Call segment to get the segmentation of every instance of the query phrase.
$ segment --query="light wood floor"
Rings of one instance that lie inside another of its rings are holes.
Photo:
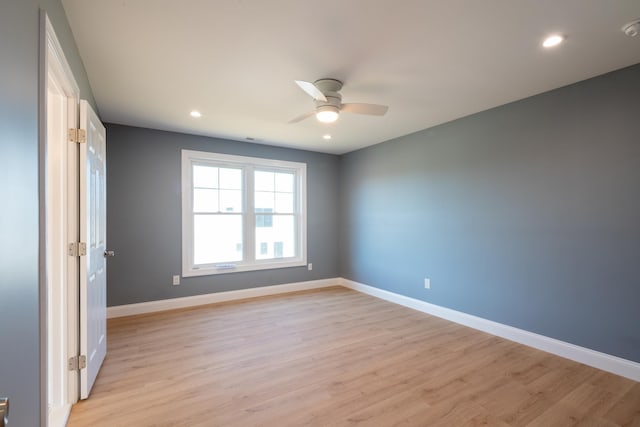
[[[396,426],[565,426],[640,426],[640,383],[604,372],[340,287],[320,290],[112,320],[108,324],[108,356],[89,399],[74,406],[68,427],[233,426]]]

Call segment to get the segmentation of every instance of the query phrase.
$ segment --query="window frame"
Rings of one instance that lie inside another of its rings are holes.
[[[191,150],[181,150],[182,230],[182,277],[188,277],[293,267],[307,266],[307,236],[306,163],[206,152]],[[194,264],[194,224],[193,197],[193,165],[202,165],[216,167],[242,168],[243,190],[242,200],[243,236],[243,261],[231,263]],[[264,214],[255,212],[254,174],[255,170],[294,173],[294,215],[296,227],[296,257],[276,258],[256,260],[256,215]]]

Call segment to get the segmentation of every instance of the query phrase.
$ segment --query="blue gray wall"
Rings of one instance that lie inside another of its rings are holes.
[[[58,0],[3,0],[0,4],[0,126],[0,198],[5,206],[0,211],[0,396],[8,396],[11,400],[10,426],[29,427],[40,425],[44,405],[41,358],[44,351],[41,341],[40,327],[41,323],[39,267],[39,144],[38,138],[39,100],[39,12],[41,7],[48,13],[81,89],[82,96],[93,102],[91,90],[62,7]]]
[[[337,205],[339,196],[338,175],[339,160],[337,156],[241,142],[117,125],[107,125],[107,199],[108,203],[107,224],[108,247],[117,253],[108,263],[108,305],[112,306],[270,285],[337,277],[339,273],[336,247],[338,227]],[[197,150],[307,163],[307,204],[308,262],[313,263],[313,271],[300,267],[184,278],[179,286],[172,286],[172,275],[181,274],[181,149]]]
[[[628,68],[481,113],[345,155],[341,160],[341,275],[352,280],[635,361],[640,362],[640,90],[640,65]],[[425,290],[423,279],[431,278],[432,290]]]

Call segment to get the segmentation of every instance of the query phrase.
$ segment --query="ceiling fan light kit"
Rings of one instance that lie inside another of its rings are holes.
[[[383,116],[387,112],[388,107],[383,105],[356,103],[342,104],[342,95],[338,92],[343,88],[343,83],[336,79],[324,78],[317,80],[313,83],[297,80],[295,81],[298,86],[314,99],[315,105],[315,110],[304,114],[290,121],[290,123],[295,123],[303,120],[315,114],[317,120],[323,123],[332,123],[337,120],[341,111],[358,114]]]
[[[331,105],[325,105],[317,108],[315,114],[318,121],[325,123],[332,123],[336,121],[338,117],[339,113],[339,108]]]

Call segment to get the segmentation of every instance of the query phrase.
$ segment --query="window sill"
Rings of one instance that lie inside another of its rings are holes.
[[[267,263],[241,264],[236,264],[228,263],[222,264],[218,267],[210,265],[199,267],[183,267],[182,277],[192,277],[224,274],[264,270],[306,266],[307,262],[304,260],[297,259],[295,260],[288,260],[280,262],[275,262],[271,261]]]

